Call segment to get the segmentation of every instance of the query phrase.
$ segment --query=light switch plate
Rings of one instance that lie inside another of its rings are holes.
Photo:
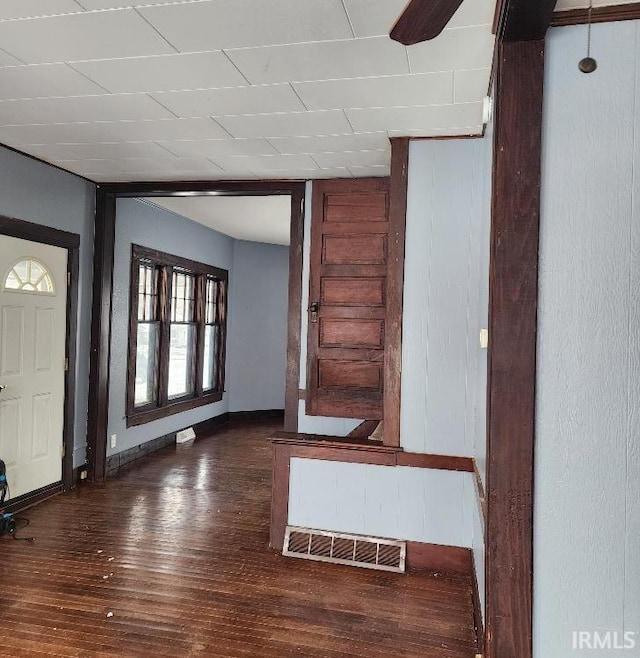
[[[480,346],[483,350],[488,348],[488,339],[489,341],[488,329],[481,329],[480,332],[480,336],[479,338],[480,342]]]

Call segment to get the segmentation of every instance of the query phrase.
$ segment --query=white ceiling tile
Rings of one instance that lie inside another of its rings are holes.
[[[67,161],[76,160],[109,160],[139,158],[171,158],[171,154],[161,146],[153,142],[119,142],[117,143],[63,144],[30,145],[29,149],[31,154],[49,161],[63,160]]]
[[[0,20],[52,15],[79,12],[85,11],[75,0],[3,0],[0,4]]]
[[[345,6],[355,33],[356,37],[387,36],[399,16],[407,4],[408,0],[345,0]],[[471,0],[477,2],[480,0]]]
[[[390,166],[367,166],[359,167],[349,167],[349,170],[353,176],[357,178],[364,177],[385,177],[390,175]]]
[[[390,149],[385,150],[351,151],[328,153],[317,153],[312,156],[316,163],[322,168],[364,166],[389,166],[390,158]]]
[[[163,141],[158,143],[177,156],[189,157],[196,156],[215,158],[217,156],[247,156],[270,155],[278,154],[278,150],[265,139],[202,139],[198,140]]]
[[[54,64],[16,66],[0,68],[0,100],[13,99],[44,98],[58,96],[74,96],[96,94],[103,94],[104,90],[64,63]]]
[[[264,114],[217,117],[216,121],[233,136],[242,138],[317,135],[321,135],[353,132],[343,111],[336,110],[328,111],[287,113],[283,114]]]
[[[294,88],[307,108],[311,110],[349,108],[445,104],[453,102],[453,72],[441,72],[426,74],[392,76],[295,83]]]
[[[481,25],[492,26],[496,9],[496,0],[465,0],[456,12],[448,24],[446,28],[452,28]]]
[[[101,12],[74,14],[63,16],[0,23],[0,43],[5,50],[26,63],[39,63],[163,54],[174,52],[170,45],[133,9]]]
[[[482,102],[465,104],[438,106],[403,108],[360,109],[346,110],[355,132],[361,132],[385,130],[423,130],[427,134],[434,129],[441,130],[449,128],[472,127],[482,124]]]
[[[240,86],[249,84],[222,51],[208,53],[180,54],[83,62],[74,62],[73,67],[113,93],[165,91],[191,89],[203,89]]]
[[[256,175],[260,178],[267,179],[296,180],[312,180],[323,179],[346,178],[353,178],[351,172],[345,168],[334,168],[330,169],[300,170],[283,171],[261,172]]]
[[[377,76],[409,73],[405,47],[387,38],[375,38],[371,39],[355,39],[315,43],[303,43],[291,45],[231,50],[226,52],[243,74],[254,84],[259,84],[294,81],[306,81]]]
[[[20,145],[28,151],[26,147],[31,144],[115,142],[193,139],[197,138],[228,139],[229,135],[211,119],[172,119],[153,121],[128,121],[88,123],[14,126],[0,127],[0,141],[14,146]]]
[[[168,158],[145,158],[94,160],[63,160],[59,161],[62,167],[76,171],[109,174],[147,173],[151,175],[158,173],[170,173],[180,171],[200,171],[214,173],[222,171],[214,163],[204,159],[190,159],[174,158],[168,154]]]
[[[293,112],[306,109],[289,84],[268,85],[232,88],[158,93],[153,95],[162,105],[166,107],[176,115],[183,118],[245,114],[285,112]]]
[[[472,27],[446,30],[436,39],[418,44],[407,48],[412,73],[419,73],[457,69],[476,68],[483,64],[487,66],[491,63],[494,44],[494,36],[488,26]]]
[[[303,137],[282,137],[270,138],[269,142],[281,153],[285,154],[304,153],[316,153],[346,151],[389,149],[389,140],[386,132],[368,133]]]
[[[298,154],[294,155],[277,155],[257,156],[235,157],[217,157],[213,159],[222,169],[228,172],[236,171],[240,173],[248,170],[257,173],[269,171],[312,170],[317,169],[318,166],[310,156],[305,154]]]
[[[171,118],[171,113],[146,95],[128,95],[120,96],[104,95],[102,96],[92,96],[14,101],[0,101],[0,125],[14,125],[81,122],[89,117],[94,121],[111,121]]]
[[[94,10],[118,8],[131,7],[131,6],[138,7],[144,6],[175,3],[175,0],[79,0],[87,10]]]
[[[456,71],[454,78],[454,102],[459,103],[473,102],[481,100],[487,95],[491,69],[488,68],[484,69],[473,69]]]
[[[238,47],[294,43],[348,38],[352,36],[348,20],[340,0],[270,0],[266,3],[253,0],[212,0],[214,1],[159,6],[140,9],[141,13],[181,52],[206,51]]]

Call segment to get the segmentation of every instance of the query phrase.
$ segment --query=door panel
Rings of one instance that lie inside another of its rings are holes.
[[[360,179],[351,180],[315,181],[313,188],[311,261],[310,266],[310,304],[317,304],[317,309],[309,307],[307,413],[314,415],[376,419],[382,418],[385,299],[388,241],[388,179]]]
[[[67,249],[5,236],[0,237],[0,384],[6,387],[0,393],[0,458],[7,464],[7,477],[12,498],[61,481],[64,410],[67,275]]]

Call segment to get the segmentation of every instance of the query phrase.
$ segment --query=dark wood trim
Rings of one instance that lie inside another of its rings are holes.
[[[108,476],[116,475],[120,469],[138,460],[162,449],[170,445],[176,445],[176,440],[177,430],[170,433],[109,456],[107,460],[107,472]],[[230,414],[225,413],[220,415],[206,420],[192,426],[196,435],[196,439],[209,436],[217,429],[228,424]]]
[[[380,422],[379,420],[366,420],[361,423],[348,434],[347,437],[350,438],[368,439],[375,430]]]
[[[387,446],[361,438],[341,437],[326,435],[320,435],[288,432],[284,431],[280,431],[272,434],[269,438],[272,443],[284,444],[300,446],[339,448],[339,449],[394,454],[402,451],[402,448]]]
[[[80,236],[77,234],[10,217],[0,216],[0,234],[12,237],[41,243],[67,249],[67,277],[65,344],[65,356],[68,361],[64,382],[63,437],[64,455],[62,461],[62,484],[65,491],[74,487],[73,469],[76,375],[77,347],[77,323],[79,280],[79,258]]]
[[[226,334],[226,293],[223,302],[218,299],[221,317],[220,327],[221,337],[217,368],[219,376],[214,389],[203,391],[201,382],[204,353],[204,331],[205,325],[204,308],[207,277],[214,277],[226,291],[228,284],[228,271],[224,269],[132,243],[129,290],[129,343],[127,369],[126,414],[126,427],[135,426],[202,406],[221,401],[223,397],[223,376],[225,365],[223,345]],[[169,363],[169,341],[171,293],[169,288],[172,268],[185,269],[195,276],[195,300],[197,307],[195,316],[196,338],[192,367],[193,391],[188,397],[170,400],[167,394]],[[137,351],[139,266],[141,260],[149,260],[160,275],[158,284],[159,334],[158,390],[155,403],[136,408],[134,403],[136,355]]]
[[[65,351],[67,362],[67,368],[65,374],[65,392],[63,441],[64,445],[63,470],[63,486],[65,491],[75,487],[75,481],[73,469],[75,426],[76,365],[77,361],[78,309],[79,283],[79,239],[78,246],[68,247],[67,268],[67,274],[68,280],[66,306],[66,346]]]
[[[15,514],[20,513],[33,506],[64,491],[63,482],[58,482],[38,489],[15,498],[10,499],[2,509],[3,513]]]
[[[635,3],[593,7],[591,14],[591,23],[613,22],[640,19],[640,1]],[[588,8],[579,8],[563,11],[558,11],[554,12],[551,23],[552,27],[587,24],[589,20],[589,12]]]
[[[200,437],[204,438],[213,434],[219,429],[229,423],[230,419],[230,413],[224,413],[220,415],[215,416],[192,426],[196,434],[196,438]]]
[[[93,291],[91,333],[90,371],[88,409],[87,438],[87,451],[88,479],[93,482],[103,482],[106,476],[107,432],[109,397],[111,322],[115,236],[116,202],[115,196],[98,187],[96,193],[96,201],[94,245]]]
[[[285,533],[288,517],[290,454],[290,446],[286,444],[273,442],[272,489],[270,530],[269,547],[279,552],[283,551]]]
[[[499,10],[497,14],[497,19],[494,31],[500,40],[507,42],[532,41],[543,40],[550,25],[557,0],[499,0]]]
[[[485,490],[482,479],[475,460],[473,460],[473,469],[478,503],[480,507],[483,532],[486,539],[487,504]]]
[[[466,457],[415,453],[399,452],[397,456],[397,465],[441,470],[447,470],[473,473],[473,458]]]
[[[488,440],[487,471],[486,614],[487,658],[510,656],[532,658],[533,510],[538,249],[541,175],[541,133],[544,66],[544,40],[523,42],[504,42],[499,44],[496,77],[496,99],[490,270],[487,436]]]
[[[303,254],[305,187],[303,186],[291,192],[291,214],[289,260],[287,358],[285,397],[285,411],[284,430],[295,432],[298,428],[299,388],[301,348],[301,319]]]
[[[409,138],[391,138],[391,160],[389,196],[389,223],[386,286],[384,356],[383,372],[384,376],[383,409],[384,426],[383,441],[386,445],[400,446],[401,371],[402,367],[402,326],[406,217],[409,157]]]
[[[474,624],[478,646],[478,653],[484,656],[485,646],[485,636],[480,589],[479,587],[475,560],[472,551],[471,555],[472,583],[472,597]]]
[[[284,420],[285,416],[285,409],[268,409],[266,410],[260,410],[240,411],[228,412],[230,422],[258,422],[278,420]]]
[[[104,183],[100,185],[106,194],[130,198],[156,196],[162,197],[189,196],[197,195],[204,196],[210,195],[237,196],[259,196],[304,194],[305,186],[305,180],[296,180],[220,181],[212,180],[210,181],[178,181],[168,182],[164,181]]]
[[[42,243],[68,249],[80,247],[80,235],[73,233],[53,228],[39,224],[10,217],[0,216],[0,234],[8,236]]]
[[[91,360],[87,438],[87,459],[91,481],[103,481],[106,474],[106,462],[110,340],[111,334],[112,284],[116,214],[116,199],[122,197],[209,195],[213,194],[227,196],[265,196],[281,194],[304,199],[305,181],[219,181],[172,182],[111,183],[98,185],[96,193],[96,211],[94,249],[94,270],[91,345]],[[299,336],[297,354],[295,348],[296,342],[294,333],[292,346],[288,351],[288,358],[299,364]],[[289,307],[289,313],[300,315],[299,309]],[[296,235],[302,245],[302,228]],[[302,208],[300,203],[300,222],[303,222]]]
[[[432,544],[412,541],[407,541],[407,551],[406,558],[408,570],[428,570],[434,572],[456,573],[471,574],[473,567],[473,558],[471,549],[453,546]]]

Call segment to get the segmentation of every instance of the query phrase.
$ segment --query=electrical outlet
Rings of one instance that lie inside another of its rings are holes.
[[[112,434],[111,436],[110,443],[111,449],[116,448],[117,442],[117,436],[116,434]]]
[[[87,471],[88,470],[84,469],[80,471],[80,480],[86,480],[87,478]]]

